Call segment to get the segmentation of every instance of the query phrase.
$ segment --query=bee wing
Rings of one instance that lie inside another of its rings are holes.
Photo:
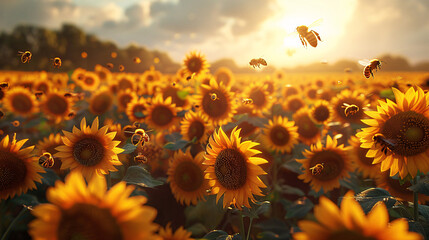
[[[351,106],[351,105],[347,103],[343,103],[343,106],[347,107]]]
[[[319,26],[323,21],[323,19],[319,19],[317,20],[308,26],[309,30],[310,29],[314,27]]]
[[[359,60],[358,63],[363,66],[366,66],[370,64],[370,61],[367,59],[361,59],[363,60]]]

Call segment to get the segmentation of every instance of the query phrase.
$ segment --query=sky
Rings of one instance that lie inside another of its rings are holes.
[[[58,30],[63,23],[73,23],[89,33],[97,35],[100,39],[112,41],[124,48],[131,43],[167,52],[174,61],[181,62],[187,53],[194,50],[200,51],[211,62],[224,58],[233,58],[239,66],[247,65],[250,59],[263,57],[270,65],[277,67],[291,67],[323,61],[333,62],[343,59],[357,60],[362,59],[369,59],[388,53],[407,57],[412,64],[429,59],[429,0],[423,0],[91,0],[0,0],[0,31],[10,31],[18,24],[31,24]],[[307,25],[320,34],[322,40],[317,47],[303,47],[295,30],[298,25]],[[315,26],[311,26],[315,22],[319,23]]]

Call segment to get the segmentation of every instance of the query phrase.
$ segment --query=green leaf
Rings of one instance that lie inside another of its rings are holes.
[[[249,123],[253,125],[258,127],[263,128],[268,124],[268,119],[264,117],[249,117],[247,120]]]
[[[17,205],[24,205],[33,207],[39,205],[40,203],[37,198],[36,196],[28,194],[23,194],[21,195],[16,197],[12,199],[12,202]]]
[[[265,213],[268,211],[269,211],[271,204],[269,201],[263,201],[265,202],[260,202],[252,203],[250,209],[246,207],[244,207],[242,212],[244,216],[248,216],[247,217],[256,219],[260,217],[258,216]]]
[[[290,234],[287,233],[283,234],[280,235],[273,232],[268,231],[264,231],[257,234],[256,239],[265,240],[286,240],[290,239]]]
[[[225,239],[228,235],[229,234],[221,230],[214,230],[206,234],[203,238],[204,239],[213,240],[217,240],[221,238],[222,237],[226,237],[222,239]]]
[[[429,177],[425,177],[418,180],[417,184],[411,186],[406,189],[408,189],[414,192],[420,193],[425,195],[429,195]]]
[[[286,208],[286,215],[285,217],[286,219],[291,218],[303,218],[310,212],[314,205],[308,198],[304,197],[299,199],[287,207]]]
[[[271,232],[277,234],[281,236],[289,236],[289,228],[286,224],[285,222],[280,219],[276,218],[270,218],[268,219],[260,221],[262,222],[257,222],[254,226],[255,228],[263,230],[261,231],[263,232]]]
[[[286,194],[296,195],[301,197],[305,195],[305,194],[301,189],[297,188],[287,185],[276,185],[276,190],[281,193]]]
[[[386,206],[388,209],[394,206],[394,204],[398,201],[393,197],[392,197],[388,191],[384,189],[380,188],[371,188],[366,190],[365,190],[355,196],[356,201],[362,206],[363,211],[367,214],[368,214],[376,203],[380,201],[384,202]]]
[[[196,223],[202,223],[208,231],[215,228],[219,225],[223,218],[225,213],[222,204],[216,204],[216,195],[210,195],[206,197],[206,201],[199,201],[196,206],[188,206],[185,211],[186,219],[186,225],[190,225]]]
[[[184,90],[179,90],[178,92],[177,90],[177,95],[181,100],[185,100],[186,98],[190,93],[188,91]]]
[[[136,185],[142,187],[149,187],[151,188],[164,184],[163,182],[158,180],[154,179],[146,169],[141,166],[133,166],[129,167],[123,179],[121,179],[129,184]]]
[[[192,142],[190,142],[186,140],[180,139],[180,140],[173,142],[169,142],[163,146],[165,147],[163,148],[168,149],[174,151],[184,148],[190,144]]]
[[[137,147],[130,143],[125,144],[122,148],[125,150],[121,153],[119,154],[129,154],[134,152]]]
[[[61,179],[59,177],[52,169],[45,169],[46,172],[41,174],[42,178],[42,184],[44,184],[50,186],[54,186],[56,181]]]
[[[240,122],[246,121],[249,117],[247,113],[243,113],[245,114],[239,114],[234,116],[233,119],[236,120],[236,121],[242,123]]]
[[[416,232],[420,234],[425,238],[423,239],[428,239],[429,227],[427,222],[420,222],[412,221],[408,221],[409,227],[409,231],[414,232]]]
[[[187,231],[193,232],[192,233],[192,235],[195,236],[201,236],[208,232],[208,229],[201,223],[196,223],[194,224],[188,228],[187,227]]]

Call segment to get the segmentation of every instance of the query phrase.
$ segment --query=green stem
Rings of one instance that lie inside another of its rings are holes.
[[[14,219],[8,227],[2,237],[1,240],[6,240],[8,235],[8,234],[12,228],[21,216],[26,212],[27,208],[25,207],[23,207],[21,211],[19,213]]]
[[[242,237],[242,239],[246,239],[245,234],[243,215],[241,211],[240,212],[240,234]]]
[[[111,187],[111,178],[110,171],[107,175],[106,173],[106,177],[107,189],[110,189]]]
[[[247,236],[246,240],[249,240],[251,229],[253,218],[250,218],[250,221],[248,229]]]
[[[413,193],[414,207],[414,220],[417,221],[418,221],[418,194],[415,190]],[[413,185],[416,185],[417,183],[417,175],[414,179],[413,177]]]

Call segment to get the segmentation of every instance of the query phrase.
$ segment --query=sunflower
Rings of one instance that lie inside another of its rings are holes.
[[[272,103],[273,101],[272,96],[270,96],[268,91],[267,90],[267,86],[262,83],[252,83],[245,93],[246,98],[249,98],[253,100],[253,102],[251,105],[252,108],[254,113],[258,113],[266,111],[271,108]]]
[[[54,90],[49,93],[48,94],[43,96],[43,99],[41,103],[40,102],[40,107],[43,113],[45,113],[48,118],[53,119],[54,119],[57,124],[63,121],[67,118],[68,118],[69,113],[73,111],[72,107],[73,103],[73,99],[71,97],[67,98],[63,95],[66,93]]]
[[[366,111],[365,113],[372,118],[361,121],[370,126],[355,135],[360,138],[362,148],[369,148],[366,156],[374,159],[373,164],[381,163],[381,171],[385,171],[390,169],[390,177],[399,172],[401,178],[405,178],[409,174],[414,178],[418,171],[426,174],[429,170],[429,95],[424,93],[422,89],[418,87],[416,91],[414,88],[409,88],[405,94],[393,87],[393,92],[397,103],[392,102],[388,98],[386,102],[380,101],[376,111]]]
[[[316,100],[318,96],[317,91],[318,93],[319,88],[313,85],[306,87],[305,92],[305,94],[306,98],[311,100],[312,101]]]
[[[290,112],[294,113],[303,108],[306,106],[306,103],[303,101],[301,96],[299,95],[293,95],[289,97],[288,97],[284,103],[283,104],[283,109]]]
[[[298,226],[302,231],[293,235],[293,239],[298,240],[321,240],[332,239],[367,240],[423,240],[423,237],[417,233],[408,231],[408,223],[406,219],[400,218],[389,223],[389,215],[386,207],[383,202],[376,204],[366,217],[359,203],[354,199],[353,192],[348,192],[342,200],[340,209],[330,200],[323,196],[320,199],[320,204],[314,207],[314,214],[318,222],[303,220],[298,222]]]
[[[86,70],[82,68],[76,68],[73,72],[71,76],[71,80],[76,83],[77,82],[84,80],[85,76]]]
[[[263,83],[266,88],[267,92],[271,95],[275,92],[276,88],[276,84],[274,80],[273,79],[268,77]]]
[[[30,189],[35,189],[36,187],[35,182],[41,182],[42,178],[40,174],[45,172],[42,167],[39,166],[37,159],[30,154],[35,146],[20,149],[28,139],[21,140],[17,142],[15,137],[15,135],[10,143],[8,134],[0,141],[0,200],[3,199],[12,198],[16,195],[20,195],[27,192]]]
[[[259,128],[248,121],[241,121],[237,126],[237,128],[241,129],[240,134],[240,136],[245,138],[251,135],[256,132]],[[251,106],[247,105],[241,105],[237,107],[237,111],[236,115],[247,114],[248,117],[262,117],[262,114],[253,112]]]
[[[101,115],[109,111],[113,104],[114,99],[110,91],[107,87],[102,87],[93,94],[92,95],[89,101],[89,110],[95,115]]]
[[[209,184],[212,189],[211,194],[217,194],[216,201],[218,202],[223,195],[223,207],[226,208],[232,204],[240,210],[243,205],[250,208],[249,201],[249,197],[253,203],[255,199],[253,195],[263,196],[261,189],[266,187],[264,183],[260,180],[259,175],[266,174],[259,165],[267,163],[267,160],[253,156],[261,152],[253,148],[259,143],[249,141],[241,142],[240,129],[234,128],[229,138],[221,128],[211,136],[209,140],[209,144],[206,149],[204,165],[209,165],[205,172],[205,178],[209,179]]]
[[[158,71],[157,72],[153,66],[152,65],[148,71],[147,69],[139,79],[141,83],[156,82],[158,82],[162,77],[162,73]]]
[[[5,95],[3,99],[3,104],[6,109],[15,114],[20,115],[26,117],[30,116],[38,111],[38,103],[35,96],[27,89],[19,86],[11,89],[5,92]]]
[[[172,84],[168,84],[167,86],[161,88],[161,90],[160,90],[164,100],[165,100],[169,97],[171,97],[172,101],[176,106],[177,107],[182,107],[180,108],[185,109],[189,108],[190,103],[188,95],[192,90],[189,88],[185,88],[176,84],[173,86]]]
[[[302,108],[292,116],[298,129],[297,131],[299,135],[299,139],[305,144],[309,145],[315,143],[321,138],[321,134],[320,130],[316,125],[311,119],[307,108]]]
[[[192,51],[186,55],[186,57],[183,62],[184,68],[185,76],[188,76],[197,75],[204,72],[208,70],[209,65],[204,55],[195,51]]]
[[[153,233],[158,229],[157,225],[153,223],[156,215],[156,210],[151,207],[142,205],[148,200],[143,196],[130,196],[135,187],[127,186],[125,182],[121,182],[114,185],[111,189],[107,191],[106,183],[104,178],[98,176],[91,179],[87,185],[79,172],[73,171],[66,178],[64,183],[57,181],[55,187],[48,189],[47,194],[47,198],[50,203],[45,204],[41,204],[34,208],[33,215],[37,218],[29,224],[29,233],[34,240],[49,239],[96,239],[111,240],[122,239],[126,240],[137,239],[160,239]]]
[[[318,124],[326,124],[330,122],[332,120],[333,116],[333,111],[328,101],[324,100],[317,100],[310,110],[310,116],[313,121]]]
[[[357,91],[352,91],[347,89],[342,91],[338,94],[331,100],[331,104],[333,107],[334,119],[335,119],[344,123],[359,123],[364,116],[363,112],[363,108],[367,106],[369,102],[365,97],[365,95]],[[351,114],[347,113],[347,106],[355,105],[358,108],[357,112]]]
[[[33,90],[34,92],[39,91],[43,92],[45,94],[49,93],[52,88],[52,82],[47,79],[42,78],[38,80],[33,84]]]
[[[289,97],[295,95],[299,95],[300,91],[300,89],[298,87],[291,85],[288,84],[283,87],[283,97],[287,99]]]
[[[173,233],[172,227],[171,229],[170,224],[169,222],[165,228],[160,228],[158,235],[160,236],[162,240],[193,240],[193,238],[190,238],[192,233],[187,231],[183,228],[183,226],[180,227]]]
[[[408,201],[413,202],[414,200],[413,191],[412,191],[408,189],[411,185],[410,181],[402,182],[402,184],[398,178],[394,178],[389,176],[389,172],[385,171],[387,172],[382,172],[375,176],[374,179],[377,187],[382,188],[386,190],[393,196],[402,201]],[[429,200],[429,196],[427,196],[423,194],[418,194],[418,199],[421,204],[422,204]]]
[[[120,91],[119,92],[117,95],[117,100],[118,104],[117,104],[119,113],[120,112],[124,112],[126,110],[129,103],[137,100],[138,99],[138,95],[133,91],[131,89],[128,89]]]
[[[126,110],[126,115],[127,115],[130,122],[137,122],[142,123],[144,120],[146,116],[144,114],[145,109],[146,111],[146,106],[147,102],[145,98],[141,97],[138,99],[134,99],[129,103],[128,104]]]
[[[173,102],[172,104],[172,99],[168,98],[164,101],[161,95],[157,95],[152,98],[150,105],[146,105],[146,109],[144,113],[147,116],[146,121],[149,126],[160,131],[165,130],[172,130],[175,126],[179,119],[177,117],[177,112],[181,111],[181,108],[177,108]]]
[[[83,90],[88,91],[93,91],[97,90],[100,84],[100,79],[96,73],[87,71],[85,71],[83,77],[80,75],[77,76],[77,81],[74,82],[79,85]],[[80,76],[80,80],[79,78]]]
[[[275,151],[282,153],[286,152],[290,153],[294,145],[298,143],[298,137],[297,128],[294,121],[290,121],[285,117],[278,116],[274,116],[273,120],[269,120],[269,124],[265,126],[264,134],[262,136],[262,140],[265,146]]]
[[[299,179],[301,179],[306,183],[311,181],[312,188],[317,192],[323,188],[324,192],[327,192],[335,188],[340,186],[339,180],[349,177],[349,172],[353,170],[353,166],[350,158],[351,152],[351,147],[346,147],[342,144],[337,146],[337,140],[331,138],[328,134],[326,141],[326,145],[324,148],[320,140],[315,145],[311,145],[311,151],[305,150],[303,153],[305,159],[296,160],[301,163],[304,169],[303,174],[299,175]]]
[[[208,118],[200,113],[202,112],[196,112],[190,111],[185,114],[185,115],[182,121],[181,122],[181,133],[183,137],[183,139],[190,141],[196,138],[195,144],[196,143],[203,143],[207,140],[209,131],[212,127],[212,125],[208,122]]]
[[[225,86],[231,86],[234,81],[234,77],[233,74],[229,68],[225,67],[221,67],[217,69],[214,75],[215,79],[219,85],[222,81]]]
[[[62,164],[61,169],[75,169],[80,172],[86,179],[90,179],[94,174],[99,175],[106,174],[110,171],[117,171],[114,165],[121,165],[117,155],[124,150],[116,147],[121,141],[113,141],[113,140],[117,132],[111,132],[106,134],[108,126],[105,126],[99,129],[98,117],[93,121],[92,126],[86,126],[86,119],[83,118],[80,125],[80,130],[73,126],[73,132],[62,131],[65,135],[62,139],[64,145],[55,148],[58,152],[53,156],[62,158]]]
[[[176,152],[172,158],[169,163],[169,168],[167,172],[168,176],[167,180],[170,184],[173,193],[178,202],[182,204],[190,205],[191,204],[196,205],[199,200],[204,200],[204,197],[207,193],[208,188],[209,190],[208,180],[204,178],[204,170],[208,167],[202,165],[203,157],[203,153],[198,154],[195,158],[192,157],[189,150],[184,153],[181,151]]]
[[[109,69],[106,68],[99,64],[97,64],[96,63],[94,71],[98,76],[101,82],[110,82],[112,79],[112,75]]]
[[[123,91],[129,89],[133,91],[136,87],[135,84],[136,80],[134,79],[132,75],[123,73],[122,73],[115,75],[112,81],[116,83],[119,91]]]
[[[49,153],[53,156],[58,152],[55,148],[62,145],[63,143],[61,138],[61,134],[55,134],[51,133],[48,137],[46,137],[39,141],[36,147],[35,153],[37,156],[41,156],[44,152],[48,152]],[[60,173],[60,169],[62,164],[61,158],[57,157],[54,157],[54,164],[52,168],[54,170],[58,173]]]
[[[202,111],[203,115],[207,116],[210,121],[216,126],[225,124],[231,121],[232,118],[236,111],[236,106],[232,100],[233,96],[230,91],[230,87],[225,87],[222,83],[218,84],[214,79],[211,79],[209,85],[204,84],[200,86],[200,94],[196,95],[194,100],[196,104],[200,106],[200,111]],[[215,101],[212,97],[216,97]]]
[[[368,150],[364,148],[360,147],[360,142],[358,138],[354,136],[350,136],[352,137],[348,140],[353,149],[353,155],[352,153],[353,159],[353,164],[355,168],[356,169],[360,172],[362,172],[363,177],[376,178],[379,174],[380,176],[380,164],[372,164],[374,158],[370,158],[366,157]]]

